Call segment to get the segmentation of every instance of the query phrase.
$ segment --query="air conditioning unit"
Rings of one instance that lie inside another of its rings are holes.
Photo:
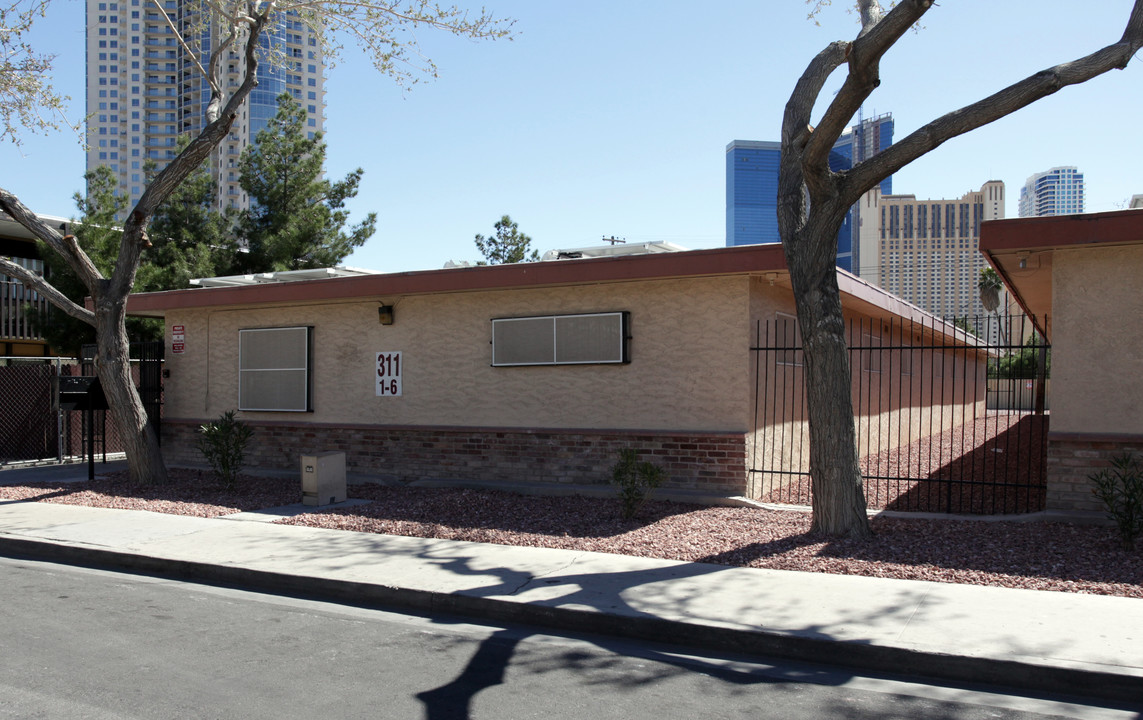
[[[301,476],[303,501],[304,505],[320,506],[346,501],[345,453],[333,451],[301,456]]]

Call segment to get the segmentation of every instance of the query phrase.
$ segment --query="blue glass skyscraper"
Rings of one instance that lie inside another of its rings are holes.
[[[735,140],[727,146],[726,177],[727,204],[726,209],[727,246],[780,242],[776,213],[780,142]]]
[[[735,140],[727,146],[726,182],[727,194],[726,219],[726,246],[780,242],[777,221],[777,197],[778,169],[781,150],[779,142]],[[871,157],[892,144],[893,122],[891,113],[867,120],[862,120],[836,142],[829,156],[830,169],[836,172],[849,169],[856,163]],[[860,266],[858,235],[861,221],[855,205],[847,214],[838,234],[837,266],[857,274]],[[882,194],[891,194],[893,181],[890,176],[881,183]]]

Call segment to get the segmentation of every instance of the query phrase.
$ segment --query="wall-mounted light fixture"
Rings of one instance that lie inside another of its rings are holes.
[[[1027,268],[1028,252],[1023,252],[1018,254],[1019,261],[1018,265],[1021,270]]]
[[[380,305],[378,308],[379,323],[383,325],[390,325],[394,324],[394,307],[391,305]]]

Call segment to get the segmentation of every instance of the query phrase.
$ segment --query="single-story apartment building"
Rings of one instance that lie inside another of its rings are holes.
[[[1052,344],[1053,397],[1048,445],[1047,509],[1063,511],[1102,511],[1101,503],[1092,495],[1089,475],[1107,466],[1109,458],[1126,452],[1143,456],[1143,294],[1138,285],[1143,273],[1143,210],[1126,210],[1113,212],[1000,220],[982,224],[980,248],[1024,311],[1037,320],[1037,328]]]
[[[234,408],[255,431],[247,461],[262,467],[297,468],[299,455],[334,450],[345,452],[348,471],[397,480],[429,479],[498,482],[606,483],[621,448],[633,448],[667,470],[669,488],[711,495],[758,495],[750,476],[765,415],[756,407],[762,383],[801,382],[800,357],[791,349],[778,368],[759,369],[757,348],[765,324],[778,329],[792,349],[798,343],[793,296],[781,246],[757,245],[714,249],[273,282],[270,276],[232,285],[133,295],[129,313],[165,318],[167,344],[163,449],[171,463],[202,463],[193,441],[199,425]],[[956,363],[980,366],[968,374],[983,384],[984,353],[975,350],[975,338],[840,270],[838,278],[847,317],[865,332],[905,337],[918,326],[956,352]],[[915,402],[899,392],[903,383],[932,384],[922,371],[869,361],[853,374],[896,372],[890,403]],[[949,393],[941,400],[956,411],[941,415],[949,425],[982,411],[984,392]],[[886,442],[907,443],[919,433],[941,430],[909,421],[903,432],[885,432]],[[893,422],[884,403],[881,417],[861,418],[863,428]],[[788,447],[764,450],[807,459]]]

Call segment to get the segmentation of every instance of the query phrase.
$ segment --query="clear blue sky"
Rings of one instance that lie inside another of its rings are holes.
[[[490,11],[517,19],[515,40],[480,44],[422,30],[423,51],[437,62],[441,76],[404,92],[353,53],[327,74],[327,175],[335,179],[360,166],[365,172],[360,194],[350,205],[355,221],[371,210],[378,213],[378,232],[346,264],[385,271],[432,269],[452,260],[476,260],[473,234],[489,234],[500,215],[510,214],[539,250],[590,245],[611,234],[631,242],[666,240],[692,248],[719,247],[725,243],[725,146],[733,139],[777,140],[784,103],[807,61],[831,40],[852,38],[858,27],[840,0],[813,24],[802,0],[736,0],[699,4],[677,0],[585,0],[569,3],[486,0]],[[882,62],[882,84],[865,106],[865,115],[893,112],[897,139],[932,119],[1048,66],[1087,54],[1121,37],[1131,0],[1106,0],[1078,5],[1073,1],[956,0],[931,9],[920,32],[908,34]],[[996,123],[949,142],[894,176],[894,191],[924,198],[955,198],[993,178],[1007,183],[1007,216],[1015,216],[1019,187],[1029,175],[1055,166],[1076,165],[1086,175],[1088,212],[1115,210],[1143,188],[1143,148],[1138,131],[1143,112],[1143,57],[1127,68],[1063,91]],[[71,217],[75,211],[70,195],[81,187],[85,159],[74,136],[62,132],[46,137],[25,135],[24,147],[0,146],[0,184],[38,212]],[[55,0],[35,39],[42,50],[58,54],[55,84],[73,98],[72,115],[83,115],[83,4],[77,0]],[[826,87],[825,100],[841,85],[840,71]]]

